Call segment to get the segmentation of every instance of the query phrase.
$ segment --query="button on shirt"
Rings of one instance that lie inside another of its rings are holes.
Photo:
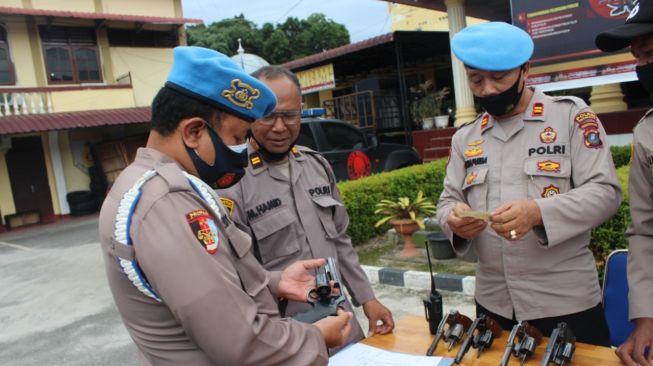
[[[500,122],[487,113],[481,114],[474,122],[460,128],[454,136],[442,194],[439,201],[437,215],[440,225],[448,235],[456,252],[462,256],[472,244],[479,258],[476,274],[476,300],[486,308],[504,317],[524,320],[566,315],[594,307],[601,301],[599,285],[593,256],[589,248],[590,231],[615,213],[621,201],[621,194],[605,133],[597,117],[582,100],[572,97],[552,98],[534,89],[534,94],[525,112]],[[489,226],[471,241],[455,236],[446,223],[448,215],[457,202],[465,202],[473,210],[492,211],[508,201],[534,199],[541,211],[543,223],[516,242],[498,236]]]

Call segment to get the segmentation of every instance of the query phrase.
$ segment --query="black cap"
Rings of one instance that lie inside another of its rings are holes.
[[[653,0],[640,0],[631,11],[625,23],[608,31],[601,33],[596,37],[595,42],[596,46],[603,51],[610,52],[622,49],[630,45],[633,38],[651,33],[653,33]]]

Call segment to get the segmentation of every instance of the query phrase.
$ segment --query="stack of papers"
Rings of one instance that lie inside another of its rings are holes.
[[[407,365],[416,366],[450,366],[453,362],[453,358],[434,357],[422,356],[388,351],[362,344],[357,343],[347,347],[329,359],[329,366],[403,366]]]

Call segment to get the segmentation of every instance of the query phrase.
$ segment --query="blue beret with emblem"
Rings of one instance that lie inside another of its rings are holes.
[[[180,46],[173,49],[173,64],[165,85],[167,87],[241,118],[247,121],[252,122],[269,114],[275,109],[277,102],[273,91],[260,81],[246,73],[242,68],[227,56],[217,51],[205,48]]]
[[[533,54],[534,44],[528,33],[517,27],[504,22],[490,22],[467,27],[453,36],[451,46],[454,53],[466,66],[485,71],[504,71],[516,68],[527,62]]]

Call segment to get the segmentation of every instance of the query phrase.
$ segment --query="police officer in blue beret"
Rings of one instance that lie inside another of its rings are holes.
[[[100,237],[109,284],[122,319],[137,347],[140,364],[148,365],[326,365],[328,361],[327,347],[339,346],[350,335],[351,312],[343,312],[309,325],[280,317],[277,299],[306,300],[308,292],[314,287],[314,279],[309,270],[324,264],[324,259],[295,262],[281,272],[266,272],[251,252],[251,239],[234,225],[212,188],[233,186],[243,175],[247,162],[245,138],[251,122],[272,112],[276,105],[275,95],[267,86],[246,73],[228,57],[215,51],[197,47],[179,47],[174,49],[173,65],[165,85],[157,94],[152,105],[151,131],[146,147],[138,150],[135,160],[119,175],[103,205],[100,216]]]
[[[629,243],[628,268],[628,283],[629,317],[635,324],[635,329],[629,337],[617,350],[617,354],[627,366],[653,366],[653,327],[653,271],[651,267],[653,258],[653,108],[642,117],[633,131],[632,160],[629,172],[629,191],[632,222],[626,232]],[[639,80],[648,92],[653,94],[653,0],[641,0],[631,11],[624,24],[599,34],[596,38],[596,44],[599,49],[608,52],[618,51],[630,46],[631,52],[637,62],[636,72]]]
[[[497,320],[506,329],[510,329],[516,320],[527,320],[548,335],[561,320],[567,322],[580,342],[609,346],[609,335],[601,303],[601,295],[593,254],[588,248],[591,230],[615,213],[621,201],[621,192],[603,128],[598,118],[582,100],[574,97],[550,97],[535,89],[526,86],[534,46],[529,34],[517,27],[503,22],[490,22],[465,28],[453,37],[451,44],[454,54],[463,62],[472,92],[483,111],[475,121],[461,127],[453,137],[450,158],[437,212],[440,225],[448,235],[455,251],[462,256],[472,245],[480,259],[477,267],[475,295],[477,310]]]

